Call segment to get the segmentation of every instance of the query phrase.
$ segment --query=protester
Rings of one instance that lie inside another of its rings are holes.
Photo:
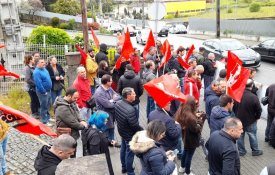
[[[58,97],[54,104],[54,111],[56,119],[56,125],[57,129],[60,128],[68,128],[72,129],[70,134],[76,141],[80,136],[79,131],[84,129],[88,126],[84,119],[80,116],[79,111],[75,102],[79,97],[79,93],[76,89],[70,88],[69,89],[68,88],[64,97]]]
[[[215,54],[213,53],[209,53],[208,55],[208,59],[207,59],[203,62],[204,70],[204,76],[203,74],[204,80],[204,87],[205,89],[208,88],[214,79],[214,77],[216,70],[217,66],[215,60]]]
[[[90,86],[92,94],[94,94],[96,86],[95,88],[95,78],[97,77],[97,73],[98,65],[95,60],[94,50],[95,49],[91,48],[89,49],[88,50],[88,54],[87,54],[88,56],[85,63],[86,72],[87,74],[87,78],[90,82]]]
[[[275,150],[275,119],[273,119],[273,122],[271,124],[269,134],[268,141],[269,139],[269,143]]]
[[[106,156],[108,167],[110,174],[110,175],[114,174],[108,146],[109,145],[113,144],[111,143],[110,143],[107,137],[102,131],[103,127],[106,125],[109,115],[109,114],[103,111],[97,111],[90,117],[89,122],[89,128],[83,130],[81,134],[82,141],[83,147],[83,156],[100,154],[104,153]]]
[[[118,83],[118,87],[117,92],[120,94],[122,94],[122,90],[127,87],[129,87],[133,88],[136,93],[136,98],[133,104],[136,110],[136,114],[139,119],[139,105],[140,101],[139,99],[143,93],[143,85],[140,78],[135,73],[131,64],[127,64],[126,66],[126,70],[124,74],[124,75],[121,76]]]
[[[234,101],[231,97],[225,94],[223,95],[221,95],[219,99],[219,105],[214,107],[211,112],[210,119],[209,128],[210,126],[210,134],[217,130],[221,130],[223,128],[224,124],[225,121],[227,117],[234,117],[235,115],[233,111]]]
[[[102,43],[100,44],[100,48],[99,52],[95,55],[95,59],[98,65],[100,62],[100,61],[105,60],[108,64],[109,66],[109,62],[107,54],[108,54],[107,49],[107,45],[105,43]]]
[[[74,154],[77,144],[75,139],[69,135],[65,134],[61,135],[55,139],[52,146],[48,146],[44,145],[39,151],[34,163],[34,168],[38,171],[38,175],[55,175],[55,172],[58,165],[61,161],[70,158],[70,156]]]
[[[154,61],[150,60],[146,61],[145,65],[145,69],[143,73],[143,80],[144,78],[146,82],[148,82],[156,78],[156,75],[154,73],[155,68],[155,64]],[[148,120],[149,115],[151,111],[155,110],[156,106],[155,108],[155,103],[153,98],[152,98],[148,93],[147,98],[146,115]]]
[[[179,169],[179,173],[184,173],[188,175],[193,175],[190,168],[193,155],[194,155],[196,148],[200,146],[201,131],[203,126],[204,119],[201,118],[200,114],[196,114],[197,107],[195,99],[193,96],[187,96],[187,98],[186,102],[181,104],[176,114],[176,120],[180,125],[182,129],[182,137],[184,145],[184,149],[183,154],[181,158],[181,166]]]
[[[161,108],[159,107],[150,113],[149,116],[148,120],[149,122],[155,120],[160,120],[165,124],[166,128],[166,132],[165,134],[166,136],[160,140],[159,141],[160,146],[166,151],[171,150],[175,150],[177,147],[179,136],[180,138],[181,129],[180,125],[173,119],[169,112],[170,110],[171,103],[169,102],[165,107]]]
[[[258,148],[257,131],[257,121],[261,116],[262,110],[258,97],[254,94],[252,92],[253,81],[250,79],[248,79],[246,85],[246,89],[245,89],[241,100],[238,106],[238,111],[237,116],[241,121],[243,125],[244,131],[241,135],[237,142],[240,156],[244,156],[246,153],[245,145],[244,140],[245,133],[247,133],[249,137],[250,147],[252,150],[252,156],[258,156],[263,154],[263,151]]]
[[[187,72],[187,77],[185,77],[184,82],[184,93],[185,95],[189,95],[194,97],[196,101],[196,104],[199,105],[199,100],[200,96],[199,91],[197,84],[197,80],[198,76],[196,71],[193,69],[189,69]]]
[[[97,77],[101,79],[103,75],[107,74],[110,75],[111,75],[107,62],[104,60],[103,60],[99,63],[98,68]]]
[[[25,70],[25,78],[24,78],[26,90],[28,93],[30,97],[31,103],[30,101],[30,105],[32,116],[38,119],[40,115],[39,112],[40,105],[38,97],[37,97],[35,84],[33,76],[34,68],[35,70],[34,63],[34,58],[30,55],[26,55],[24,59],[25,67],[24,72]]]
[[[205,60],[204,52],[205,54],[205,48],[203,47],[199,47],[199,51],[196,55],[197,59],[197,63],[198,65],[202,65]]]
[[[51,98],[52,104],[53,104],[56,98],[62,95],[62,90],[64,86],[64,83],[65,73],[61,65],[57,63],[57,60],[55,56],[50,56],[48,59],[49,62],[46,68],[48,70],[52,83],[51,94]]]
[[[40,58],[37,63],[37,65],[33,73],[34,80],[36,87],[36,91],[40,104],[40,112],[42,123],[47,124],[47,126],[52,126],[52,124],[48,122],[50,121],[49,109],[51,104],[51,94],[52,82],[49,73],[45,68],[45,60]]]
[[[87,121],[88,121],[91,115],[91,109],[87,107],[86,103],[92,96],[90,87],[90,83],[88,79],[87,78],[86,69],[83,67],[81,66],[77,68],[77,76],[75,80],[74,79],[73,87],[77,90],[79,94],[79,98],[76,101],[77,104],[80,110],[81,117]]]
[[[126,173],[126,171],[128,175],[134,175],[133,163],[134,159],[134,153],[130,150],[129,143],[136,132],[137,132],[144,129],[139,125],[138,117],[136,115],[135,109],[132,104],[133,101],[135,101],[135,96],[136,96],[135,92],[133,88],[132,88],[127,87],[123,89],[122,94],[123,99],[119,101],[115,104],[115,115],[117,123],[118,131],[122,141],[121,144],[120,156],[122,167],[122,173]]]
[[[266,90],[265,96],[268,97],[268,103],[267,110],[268,108],[267,124],[265,132],[265,141],[268,142],[269,140],[269,135],[271,123],[272,123],[275,117],[275,84],[271,84]],[[272,137],[275,139],[275,136]]]
[[[252,94],[253,92],[256,96],[258,91],[258,90],[261,86],[262,88],[262,84],[255,81],[254,79],[256,75],[256,73],[257,73],[255,68],[248,68],[250,69],[250,73],[249,80],[250,78],[253,82],[252,89]]]
[[[34,66],[36,67],[37,64],[40,58],[40,52],[36,51],[35,50],[32,54],[32,56],[34,60]]]
[[[174,152],[170,151],[166,152],[156,144],[161,139],[166,136],[165,135],[166,129],[164,123],[159,120],[154,120],[149,123],[146,131],[140,131],[135,134],[129,144],[130,145],[130,149],[139,157],[141,164],[142,167],[140,175],[148,175],[152,174],[165,175],[172,174],[172,172],[176,169],[174,161],[175,157],[175,155],[171,154]]]
[[[236,146],[236,140],[239,139],[243,131],[243,127],[241,122],[239,119],[230,117],[226,119],[223,129],[219,131],[215,131],[211,134],[209,139],[206,144],[208,151],[209,173],[211,175],[225,174],[232,175],[240,175],[240,160],[237,147]]]
[[[6,166],[6,149],[9,136],[8,135],[9,129],[9,125],[5,122],[2,120],[0,120],[0,163],[1,167],[0,171],[0,175],[5,175],[7,173],[6,170],[7,169]]]
[[[171,68],[176,70],[177,72],[178,77],[180,80],[181,93],[182,92],[184,92],[184,79],[186,71],[185,70],[181,65],[178,60],[179,59],[183,59],[184,54],[185,56],[185,52],[186,52],[184,47],[180,46],[177,50],[177,58],[173,60],[175,61],[172,62]]]
[[[139,50],[136,48],[134,48],[134,53],[131,54],[130,59],[130,64],[132,65],[133,69],[133,70],[137,75],[140,71],[140,63]]]
[[[120,98],[118,94],[113,90],[111,86],[112,82],[112,77],[109,75],[105,74],[101,79],[101,83],[102,83],[96,90],[94,96],[95,101],[97,110],[101,110],[107,112],[109,115],[108,121],[105,128],[104,127],[104,132],[107,136],[109,140],[109,141],[113,143],[113,146],[120,147],[120,145],[115,141],[114,134],[114,110],[115,102]]]

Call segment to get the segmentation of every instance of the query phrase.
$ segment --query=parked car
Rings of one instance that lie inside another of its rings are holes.
[[[144,45],[147,43],[148,35],[149,37],[150,30],[145,30],[147,29],[143,30],[138,30],[136,37],[136,42]]]
[[[171,25],[173,26],[169,28],[169,33],[178,34],[187,34],[187,30],[185,26],[182,24],[174,24],[176,25]]]
[[[206,50],[205,53],[206,55],[211,52],[215,54],[217,60],[227,57],[228,51],[232,51],[235,54],[243,61],[243,65],[246,67],[254,67],[256,68],[260,66],[261,64],[261,58],[260,54],[249,48],[239,41],[235,39],[210,39],[203,42],[203,46],[204,46]]]
[[[129,31],[131,37],[136,36],[137,32],[135,29],[135,26],[131,25],[127,25],[124,27],[124,31],[126,34],[127,26]]]
[[[122,32],[123,28],[120,24],[113,23],[112,25],[111,23],[108,29],[110,31],[114,33],[121,32]]]
[[[251,47],[254,51],[258,52],[261,56],[262,60],[272,61],[275,62],[275,39],[271,39],[264,41],[260,43],[257,45]]]
[[[159,31],[158,35],[159,37],[163,36],[163,35],[167,37],[168,36],[169,28],[166,26],[165,26]]]

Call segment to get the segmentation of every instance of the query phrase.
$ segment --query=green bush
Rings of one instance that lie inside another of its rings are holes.
[[[227,13],[233,13],[233,11],[230,7],[227,11]]]
[[[70,19],[68,23],[68,29],[73,30],[75,29],[76,24],[74,19]]]
[[[100,27],[99,30],[100,33],[103,34],[113,34],[113,32],[108,31],[106,28],[102,27]]]
[[[51,25],[54,27],[58,27],[60,23],[60,19],[57,17],[53,17],[51,20]]]
[[[66,23],[62,22],[64,23],[60,23],[59,28],[62,29],[69,29],[69,25],[70,24]]]
[[[251,4],[252,2],[252,0],[244,0],[244,3]]]
[[[252,3],[249,8],[249,11],[252,12],[256,12],[260,11],[260,5],[257,3]]]
[[[43,35],[46,35],[46,44],[59,45],[64,45],[70,43],[71,43],[71,39],[69,35],[63,30],[62,29],[54,28],[51,26],[40,26],[36,28],[34,28],[27,41],[27,43],[34,44],[43,44]],[[61,22],[60,26],[62,24]]]

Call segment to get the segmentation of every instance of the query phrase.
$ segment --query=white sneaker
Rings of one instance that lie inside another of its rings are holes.
[[[55,122],[55,119],[51,118],[50,117],[49,122]]]
[[[194,173],[190,172],[189,174],[185,173],[183,174],[186,175],[196,175]]]
[[[51,127],[54,125],[50,123],[47,123],[46,126]]]
[[[185,173],[185,168],[180,167],[178,171],[180,173]]]

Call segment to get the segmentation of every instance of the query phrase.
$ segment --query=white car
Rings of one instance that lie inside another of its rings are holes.
[[[169,33],[178,34],[186,34],[187,33],[187,29],[186,29],[185,25],[181,24],[175,24],[177,25],[173,25],[173,26],[169,28]]]
[[[147,43],[148,35],[149,37],[150,30],[145,30],[147,29],[143,30],[138,30],[136,37],[136,42],[141,44],[144,45]]]
[[[136,36],[137,32],[135,29],[135,26],[133,25],[129,25],[131,24],[127,25],[124,27],[124,31],[126,34],[127,28],[127,26],[131,37],[134,36]]]
[[[122,27],[121,25],[117,23],[114,23],[110,24],[110,25],[108,29],[108,31],[110,31],[114,33],[120,32],[121,33],[123,29],[123,25]]]

